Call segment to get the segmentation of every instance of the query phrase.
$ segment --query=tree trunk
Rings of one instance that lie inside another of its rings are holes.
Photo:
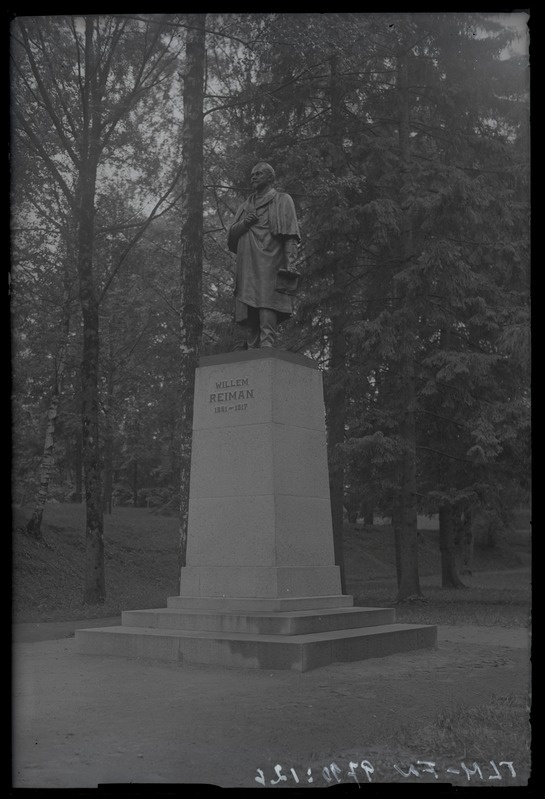
[[[104,456],[103,499],[103,512],[111,516],[112,510],[113,476],[113,443],[111,426],[107,423],[104,436]]]
[[[458,588],[465,587],[458,575],[457,566],[457,554],[456,533],[453,509],[451,505],[445,505],[439,508],[439,533],[442,569],[442,588]]]
[[[99,307],[93,273],[95,210],[94,206],[98,157],[97,148],[98,138],[97,131],[93,130],[96,120],[93,104],[97,75],[97,67],[93,45],[94,18],[88,15],[85,19],[85,64],[82,100],[83,126],[76,203],[78,225],[77,258],[79,289],[83,328],[83,344],[81,374],[82,449],[86,510],[86,536],[84,604],[102,604],[105,598],[105,578],[99,425],[98,379],[99,369]]]
[[[68,337],[70,321],[70,297],[66,296],[65,301],[63,328],[63,334],[65,338],[59,349],[53,393],[48,411],[43,455],[40,470],[40,485],[36,496],[33,514],[27,525],[27,533],[38,541],[43,539],[41,528],[43,514],[48,495],[48,491],[51,473],[55,464],[54,453],[56,425],[58,413],[58,407],[62,390],[63,377],[65,368],[65,362],[66,342]]]
[[[461,520],[460,535],[460,550],[461,572],[463,574],[471,576],[472,572],[474,537],[472,525],[472,514],[470,510],[466,510]]]
[[[113,475],[113,427],[112,422],[114,387],[114,357],[113,342],[115,335],[115,328],[111,315],[108,321],[108,342],[107,393],[104,411],[105,424],[104,425],[104,463],[103,486],[103,512],[111,515],[112,511]]]
[[[184,117],[182,132],[182,196],[181,261],[181,333],[180,356],[181,391],[180,508],[179,561],[180,569],[186,565],[188,515],[195,371],[198,365],[203,325],[202,310],[203,187],[203,108],[205,53],[205,14],[189,14],[187,18],[186,61],[184,77],[183,103]]]
[[[392,510],[392,518],[391,518],[394,540],[397,587],[399,592],[403,567],[403,564],[401,556],[402,546],[402,532],[401,528],[402,518],[400,501],[398,500]]]
[[[399,534],[397,544],[399,548],[399,562],[401,566],[401,573],[398,577],[398,593],[396,599],[397,603],[422,596],[419,581],[418,557],[417,520],[416,495],[416,460],[414,446],[415,437],[414,418],[414,413],[406,411],[402,427],[402,437],[407,448],[403,455],[401,469],[400,513]],[[407,400],[411,395],[408,391]]]
[[[71,271],[73,267],[73,233],[69,225],[65,230],[65,244],[67,249],[64,260],[62,318],[61,317],[62,337],[56,359],[56,369],[52,396],[48,411],[43,455],[40,470],[40,485],[36,496],[33,514],[27,525],[27,533],[38,540],[43,540],[41,525],[45,506],[47,499],[51,473],[55,464],[54,453],[59,401],[63,390],[63,384],[66,362],[66,353],[70,331],[72,282]]]
[[[80,278],[80,292],[83,321],[83,352],[81,372],[82,396],[82,454],[85,490],[86,510],[86,546],[84,602],[88,604],[101,604],[105,598],[105,586],[103,524],[99,432],[98,401],[99,320],[98,307],[92,284],[92,246],[93,240],[92,219],[87,214],[81,223],[79,268]]]
[[[335,450],[345,439],[346,401],[346,371],[347,345],[345,333],[348,318],[346,311],[346,274],[343,263],[338,263],[334,272],[332,294],[333,307],[331,325],[331,355],[329,367],[329,389],[327,397],[327,414],[330,494],[335,564],[339,567],[342,593],[346,591],[343,538],[344,534],[344,467]],[[330,60],[330,75],[329,98],[331,107],[329,127],[329,133],[332,147],[330,167],[334,175],[338,176],[342,167],[342,128],[341,124],[340,95],[338,84],[338,58],[335,54]]]
[[[83,481],[82,450],[81,430],[79,430],[76,435],[75,442],[75,449],[74,453],[75,463],[74,467],[75,471],[75,490],[73,499],[74,503],[81,504],[83,500]]]
[[[42,518],[48,494],[48,490],[51,472],[55,464],[54,455],[55,435],[56,423],[60,393],[59,379],[57,379],[53,395],[48,409],[44,448],[40,470],[40,484],[36,497],[34,510],[26,528],[27,533],[36,540],[43,540],[43,535],[41,529]]]
[[[344,468],[335,451],[337,445],[343,443],[345,438],[345,388],[344,383],[346,363],[346,341],[343,333],[345,322],[344,313],[333,317],[327,417],[328,427],[329,473],[331,510],[335,564],[339,567],[342,593],[346,590],[345,578],[343,538],[344,534],[344,520],[343,516],[344,500]]]
[[[132,481],[133,503],[133,507],[138,508],[138,462],[136,457],[133,462],[132,475]]]
[[[411,305],[411,290],[400,281],[395,290],[400,301],[398,308],[403,316],[404,326],[400,348],[399,376],[400,380],[400,394],[403,409],[400,432],[404,447],[400,470],[399,511],[399,533],[397,542],[401,572],[398,576],[398,593],[396,601],[401,602],[421,596],[418,568],[416,485],[416,446],[414,353],[415,349],[414,315]],[[399,102],[399,136],[401,171],[400,180],[400,202],[403,224],[400,246],[401,272],[408,267],[413,253],[411,209],[412,199],[409,170],[410,150],[409,100],[407,74],[407,56],[404,50],[399,54],[397,67]]]
[[[364,524],[367,526],[374,526],[374,509],[372,505],[366,503],[363,508],[363,514]]]

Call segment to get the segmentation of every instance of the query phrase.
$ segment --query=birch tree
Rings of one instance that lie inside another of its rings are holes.
[[[106,276],[101,287],[95,259],[98,187],[108,180],[108,166],[115,171],[117,150],[126,135],[126,124],[132,110],[148,96],[168,76],[175,57],[168,42],[163,41],[161,25],[133,23],[125,19],[89,15],[78,17],[36,17],[18,18],[12,23],[13,105],[15,131],[21,142],[43,165],[57,185],[74,220],[75,234],[75,257],[83,329],[81,367],[81,394],[82,454],[85,483],[86,513],[86,543],[84,603],[100,604],[105,598],[104,557],[98,402],[99,348],[99,301],[114,275]]]
[[[180,476],[180,527],[179,564],[185,567],[186,559],[193,409],[194,379],[199,357],[203,325],[202,310],[203,189],[203,108],[205,53],[205,14],[195,14],[187,17],[186,54],[183,82],[182,173],[181,242],[180,276],[181,280],[180,337],[181,405],[180,409],[181,441]]]

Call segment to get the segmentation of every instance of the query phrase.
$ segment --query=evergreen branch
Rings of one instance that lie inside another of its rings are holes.
[[[458,421],[452,418],[441,415],[428,410],[416,408],[415,413],[425,414],[451,423],[466,430],[470,430],[469,426]]]
[[[454,455],[428,447],[420,445],[416,445],[416,450],[421,450],[431,452],[435,454],[467,464],[474,465],[474,462],[468,459],[464,459]]]
[[[230,103],[225,104],[213,107],[203,112],[203,119],[210,114],[220,110],[226,110],[232,108],[242,107],[251,103],[255,101],[256,97],[260,97],[257,93],[250,98],[243,100],[237,100]]]

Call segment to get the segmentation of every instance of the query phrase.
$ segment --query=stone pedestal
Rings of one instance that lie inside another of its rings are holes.
[[[272,349],[204,358],[196,374],[187,552],[187,565],[181,570],[181,597],[274,599],[299,597],[336,596],[341,594],[339,570],[334,561],[328,477],[322,375],[312,360]]]
[[[186,567],[182,567],[179,596],[168,598],[166,608],[123,612],[122,626],[75,631],[79,652],[140,657],[249,668],[309,669],[341,661],[361,660],[436,645],[436,626],[396,625],[394,609],[353,607],[353,597],[341,594],[340,575],[334,559],[326,446],[325,416],[321,373],[312,359],[271,348],[203,358],[196,375]]]

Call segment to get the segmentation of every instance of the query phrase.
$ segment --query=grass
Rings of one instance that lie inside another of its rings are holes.
[[[147,509],[115,508],[112,515],[105,515],[105,538],[106,602],[98,606],[84,606],[82,602],[85,546],[85,514],[83,505],[51,503],[46,506],[43,522],[44,542],[37,542],[27,536],[23,529],[32,511],[30,507],[14,508],[13,563],[13,620],[34,622],[118,616],[124,609],[164,607],[168,597],[178,593],[177,545],[178,541],[178,523],[176,518],[157,515]],[[425,582],[440,571],[440,557],[436,531],[422,531],[419,535],[419,567],[427,602],[398,606],[396,616],[398,621],[440,624],[527,625],[530,604],[530,585],[520,584],[520,576],[504,575],[500,587],[486,584],[485,575],[478,570],[504,570],[521,566],[521,558],[515,551],[504,548],[486,551],[476,550],[470,588],[450,591]],[[395,563],[393,537],[391,528],[348,525],[345,530],[344,550],[347,576],[347,592],[353,595],[357,605],[391,606],[395,596]]]
[[[437,586],[424,586],[424,601],[396,605],[396,620],[401,623],[411,623],[453,625],[499,626],[505,627],[524,626],[529,625],[531,597],[529,584],[522,587],[512,587],[502,588],[471,586],[463,589],[443,589]],[[355,593],[355,603],[361,606],[380,607],[391,607],[395,602],[395,586],[386,588],[369,584],[364,589]],[[507,582],[511,575],[504,575]]]
[[[29,508],[17,509],[14,515],[13,558],[13,609],[15,621],[47,621],[107,617],[119,615],[123,609],[165,607],[167,597],[178,593],[177,543],[178,528],[176,519],[154,515],[145,509],[115,508],[112,516],[105,516],[105,545],[106,603],[96,606],[82,605],[84,573],[85,529],[84,507],[79,505],[51,504],[46,506],[43,526],[44,542],[35,542],[20,529],[31,512]]]
[[[508,760],[522,762],[528,760],[530,745],[530,732],[528,695],[498,695],[485,704],[469,707],[454,705],[451,709],[441,712],[433,722],[416,732],[412,730],[406,738],[403,730],[396,732],[396,743],[401,746],[409,746],[416,751],[434,751],[442,756],[466,761],[473,760],[484,762],[489,758],[499,761]]]
[[[35,542],[22,531],[32,508],[14,510],[13,561],[13,620],[34,622],[118,616],[123,609],[165,607],[167,597],[177,594],[178,569],[177,564],[178,523],[175,518],[158,516],[145,509],[115,508],[113,514],[105,517],[105,544],[107,601],[101,606],[83,606],[82,599],[85,519],[83,506],[53,503],[46,507],[43,526],[44,542]],[[373,782],[449,783],[467,787],[489,785],[493,787],[526,785],[530,771],[530,735],[528,695],[496,696],[485,705],[465,707],[463,696],[429,723],[419,726],[417,718],[408,727],[398,726],[381,747],[367,753],[374,766]],[[506,627],[528,625],[531,598],[528,577],[507,571],[522,566],[523,556],[515,549],[475,550],[472,577],[467,578],[468,587],[461,589],[441,589],[435,576],[441,571],[436,532],[422,531],[419,543],[419,565],[425,601],[396,606],[396,620],[403,623],[499,625]],[[393,537],[391,529],[347,525],[344,542],[348,592],[354,595],[356,604],[366,606],[392,606],[396,589]],[[440,778],[424,772],[417,760],[434,760]],[[476,762],[484,774],[467,776],[461,767],[462,761],[470,770]],[[502,780],[490,781],[492,759],[501,770]],[[512,777],[499,761],[514,761],[517,777]],[[412,763],[419,774],[406,777],[392,767],[394,763],[407,774]],[[368,784],[361,767],[358,772],[362,785]],[[450,766],[461,771],[458,775],[445,772]],[[341,762],[338,751],[333,759]]]
[[[508,695],[494,695],[488,703],[469,707],[454,703],[447,711],[441,711],[431,723],[419,728],[416,722],[408,727],[397,727],[381,745],[365,750],[365,756],[373,769],[371,782],[452,784],[457,787],[477,787],[481,786],[502,787],[524,786],[528,784],[531,766],[531,731],[529,717],[528,696],[521,694]],[[358,762],[359,758],[346,753],[332,758],[339,763]],[[362,768],[358,767],[356,771],[360,783],[366,788],[368,781]],[[354,781],[345,777],[344,782]]]
[[[531,728],[529,718],[529,698],[527,694],[517,693],[510,695],[493,694],[487,703],[469,706],[461,701],[453,701],[450,707],[441,711],[428,723],[420,726],[416,717],[409,724],[393,726],[391,731],[371,746],[356,750],[316,753],[312,764],[312,771],[322,786],[335,784],[334,768],[340,776],[337,781],[352,783],[356,780],[365,788],[370,783],[418,783],[451,784],[457,787],[510,787],[527,785],[530,775]],[[327,765],[326,774],[321,770]],[[410,685],[406,696],[410,697]],[[352,762],[352,774],[348,773]]]
[[[459,780],[449,775],[454,784],[480,784],[487,783],[491,785],[525,785],[529,777],[531,737],[529,698],[526,694],[509,695],[496,695],[485,704],[468,707],[457,704],[439,713],[433,722],[421,728],[398,728],[392,738],[392,744],[398,751],[398,760],[407,772],[409,764],[426,758],[425,753],[433,752],[433,761],[460,769]],[[460,763],[465,763],[470,770],[477,762],[483,774],[483,781],[477,773],[468,777]],[[489,761],[494,761],[502,778],[489,781],[489,776],[496,774]],[[516,774],[514,778],[507,766],[499,766],[503,762],[512,762]],[[434,781],[436,777],[430,776],[427,781]]]

